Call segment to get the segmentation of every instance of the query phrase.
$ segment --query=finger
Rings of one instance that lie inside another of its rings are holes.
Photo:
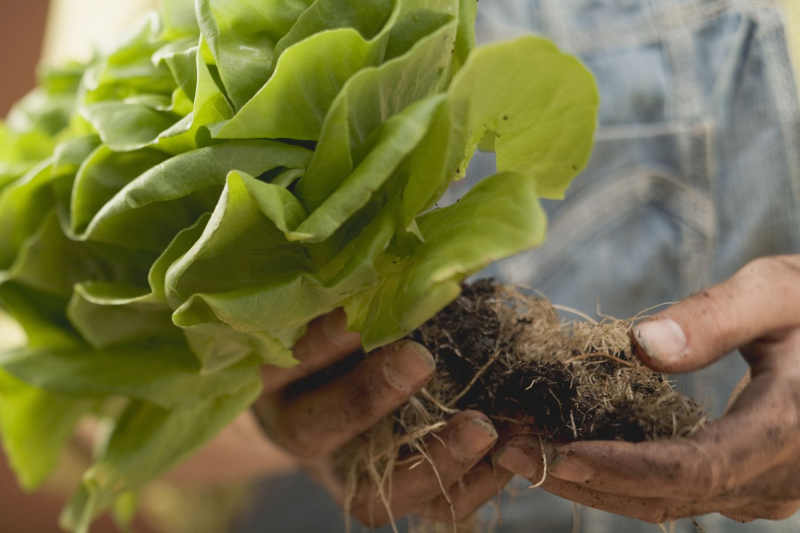
[[[346,314],[341,308],[310,322],[305,335],[296,344],[293,349],[293,355],[300,363],[290,368],[280,368],[269,365],[262,368],[262,378],[265,394],[273,393],[293,382],[328,366],[333,363],[362,348],[360,334],[346,330]]]
[[[661,499],[651,499],[617,495],[596,491],[554,478],[550,478],[543,484],[542,489],[550,493],[565,499],[588,507],[650,523],[660,524],[684,518],[693,517],[726,510],[737,505],[726,502],[709,501],[685,502]]]
[[[752,371],[748,370],[741,380],[737,384],[734,389],[724,409],[724,413],[728,413],[732,408],[738,399],[744,391],[751,381],[751,372]]]
[[[541,484],[541,488],[553,494],[576,503],[597,509],[651,523],[662,523],[680,518],[720,511],[737,506],[741,502],[728,502],[703,500],[694,502],[684,502],[658,498],[646,498],[614,494],[598,491],[556,478],[544,472],[541,449],[537,438],[519,437],[510,441],[497,455],[498,464],[537,485]],[[545,456],[554,457],[556,452],[551,445],[546,445]]]
[[[645,363],[659,371],[673,373],[694,371],[707,366],[733,350],[772,333],[800,325],[800,259],[792,256],[759,259],[752,262],[727,281],[692,296],[634,327],[632,331],[637,353]]]
[[[779,501],[748,505],[722,513],[726,517],[739,522],[750,522],[758,519],[773,520],[783,520],[794,516],[800,509],[800,501]]]
[[[512,478],[514,474],[494,464],[488,460],[483,460],[468,473],[457,483],[448,490],[450,501],[442,495],[437,497],[426,505],[417,513],[421,516],[440,521],[449,522],[454,519],[460,521],[469,517],[488,501],[495,497],[499,496],[503,488]]]
[[[308,460],[327,454],[367,429],[400,406],[427,383],[433,375],[435,368],[434,359],[422,345],[409,341],[400,341],[367,356],[363,361],[347,374],[316,389],[293,397],[280,399],[263,409],[258,410],[262,424],[269,435],[296,457]]]
[[[362,523],[370,527],[377,527],[421,508],[428,502],[442,494],[442,487],[450,487],[471,470],[492,447],[498,435],[487,417],[474,411],[464,411],[454,416],[443,431],[434,438],[429,437],[426,443],[427,458],[414,467],[400,466],[395,470],[391,479],[391,492],[387,497],[391,514],[384,503],[377,486],[373,482],[364,480],[352,504],[352,512]]]
[[[795,401],[786,401],[797,394],[797,382],[779,379],[770,373],[755,376],[730,412],[690,438],[638,443],[593,441],[568,444],[561,449],[549,472],[552,476],[601,491],[632,496],[684,500],[705,499],[736,490],[773,467],[797,461],[796,443],[799,436],[796,421],[800,419],[800,411]]]
[[[753,521],[757,518],[747,515],[741,514],[741,510],[734,509],[732,510],[720,513],[720,514],[731,520],[741,523],[748,523]]]
[[[490,461],[488,457],[484,459],[455,485],[448,490],[449,500],[441,495],[430,502],[421,510],[416,511],[422,516],[436,520],[450,522],[455,514],[456,520],[462,520],[470,516],[489,500],[500,494],[503,488],[514,477],[512,473],[498,466],[495,461]],[[495,448],[501,447],[512,437],[531,432],[531,426],[500,421],[493,424],[498,434]],[[533,420],[529,415],[526,419],[526,424],[533,424]]]

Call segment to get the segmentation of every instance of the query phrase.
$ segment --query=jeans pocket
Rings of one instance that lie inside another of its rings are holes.
[[[556,302],[590,313],[599,305],[603,313],[621,317],[631,316],[648,307],[678,299],[708,283],[711,267],[714,237],[714,210],[709,187],[709,166],[704,145],[707,136],[701,128],[678,129],[647,136],[639,132],[599,140],[591,165],[568,193],[565,201],[548,203],[546,207],[550,216],[548,238],[543,246],[499,263],[492,273],[504,280],[532,285]]]

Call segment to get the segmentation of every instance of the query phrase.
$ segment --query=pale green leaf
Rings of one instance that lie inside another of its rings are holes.
[[[91,410],[96,402],[90,400],[63,397],[30,386],[0,369],[0,435],[10,465],[16,474],[21,486],[26,490],[33,490],[39,487],[48,477],[57,464],[79,418]]]

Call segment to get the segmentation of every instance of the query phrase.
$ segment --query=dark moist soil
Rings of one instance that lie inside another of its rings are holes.
[[[407,337],[425,346],[436,360],[436,374],[424,391],[386,420],[391,436],[386,436],[385,429],[374,429],[352,443],[354,449],[376,438],[388,446],[448,418],[457,410],[474,409],[484,413],[496,422],[519,424],[549,440],[563,442],[582,440],[623,440],[633,442],[690,435],[705,423],[706,415],[693,400],[675,391],[665,375],[654,372],[642,364],[633,354],[629,335],[630,321],[607,320],[597,323],[585,321],[564,322],[550,301],[488,279],[464,285],[462,294],[433,318]],[[285,393],[290,396],[316,388],[347,372],[369,355],[358,352],[294,384]],[[408,446],[400,446],[401,455],[408,451]]]
[[[613,322],[564,324],[547,300],[519,293],[488,279],[463,286],[462,295],[408,337],[428,347],[436,361],[437,373],[422,401],[432,413],[444,406],[458,410],[476,409],[497,420],[524,420],[549,439],[560,441],[591,440],[622,440],[635,442],[690,434],[705,421],[704,413],[694,401],[675,392],[665,376],[649,370],[633,356],[627,333],[630,323]],[[397,427],[398,434],[414,428]]]

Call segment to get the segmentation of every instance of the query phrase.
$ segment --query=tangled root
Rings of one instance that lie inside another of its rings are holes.
[[[630,340],[631,320],[563,321],[550,301],[522,289],[484,280],[465,286],[462,295],[423,326],[410,334],[409,338],[426,346],[436,360],[436,373],[430,383],[401,408],[343,448],[336,458],[337,471],[346,479],[353,496],[364,477],[378,487],[378,496],[390,510],[392,473],[399,467],[410,466],[429,460],[425,441],[435,437],[452,414],[467,409],[479,410],[498,423],[513,424],[539,435],[543,440],[560,443],[583,440],[623,440],[633,442],[691,435],[705,424],[706,414],[693,400],[675,391],[666,376],[650,370],[633,355]],[[455,524],[457,531],[474,531],[472,523]],[[419,531],[435,531],[437,526],[423,523]]]

